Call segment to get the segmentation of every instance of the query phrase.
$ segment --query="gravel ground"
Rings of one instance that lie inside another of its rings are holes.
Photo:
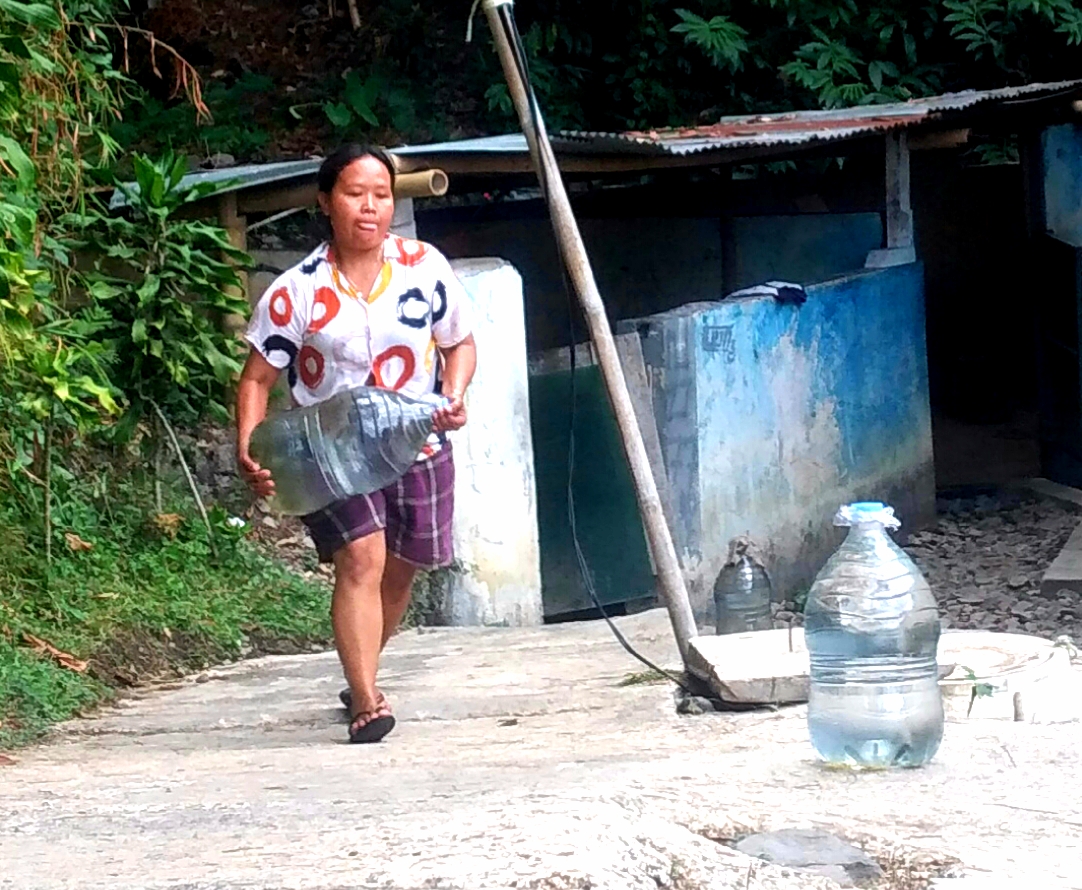
[[[1082,596],[1065,590],[1048,599],[1040,593],[1041,577],[1082,519],[1082,510],[1073,505],[1020,492],[1002,492],[965,497],[943,498],[936,504],[940,519],[934,527],[912,534],[905,548],[925,574],[939,603],[943,626],[1027,633],[1051,639],[1063,633],[1082,641]]]
[[[1051,639],[1067,634],[1076,642],[1082,641],[1082,595],[1065,590],[1048,599],[1039,592],[1042,576],[1082,519],[1082,507],[1009,489],[992,494],[944,497],[937,501],[938,520],[935,526],[912,534],[904,547],[925,574],[935,594],[944,628],[979,629],[1024,633]],[[800,626],[803,618],[794,602],[774,603],[775,627]]]

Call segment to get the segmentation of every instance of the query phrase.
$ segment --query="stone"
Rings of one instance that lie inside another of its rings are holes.
[[[212,169],[220,169],[235,166],[236,160],[234,156],[230,154],[221,152],[217,152],[208,158],[204,165]]]
[[[749,836],[738,842],[735,847],[739,852],[783,866],[798,868],[828,877],[843,887],[855,887],[866,886],[882,877],[882,871],[878,864],[862,850],[835,835],[816,830],[798,829],[783,829]]]
[[[1008,585],[1010,588],[1015,590],[1023,588],[1027,586],[1029,582],[1027,577],[1023,575],[1013,575],[1008,581]]]
[[[962,589],[957,596],[959,602],[970,605],[981,605],[985,600],[985,594],[981,592],[978,588],[971,586]]]

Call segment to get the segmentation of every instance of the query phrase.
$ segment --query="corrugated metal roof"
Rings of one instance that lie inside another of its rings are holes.
[[[388,149],[392,154],[404,157],[442,153],[520,153],[528,151],[526,139],[521,132],[501,135],[466,139],[414,146],[403,146]]]
[[[842,140],[918,125],[984,105],[1009,106],[1018,103],[1082,94],[1082,80],[1071,81],[983,91],[972,90],[896,103],[831,110],[797,111],[777,114],[723,117],[717,123],[703,126],[617,133],[591,132],[566,132],[559,136],[565,150],[576,144],[591,152],[620,153],[635,151],[651,154],[683,155],[712,150],[737,149]]]
[[[319,158],[293,161],[240,165],[190,173],[181,179],[181,185],[184,189],[207,183],[221,183],[225,184],[215,193],[223,193],[312,176],[318,171],[321,162]],[[116,209],[127,205],[127,200],[123,192],[116,190],[111,197],[109,209]],[[134,183],[127,183],[127,187],[137,192],[138,186]]]
[[[693,127],[624,132],[562,132],[551,137],[555,152],[562,157],[627,156],[676,157],[708,152],[715,154],[846,140],[953,118],[982,105],[1005,108],[1024,103],[1082,95],[1082,80],[982,91],[973,90],[898,103],[831,110],[794,111],[776,114],[725,117],[714,124]],[[389,149],[393,154],[439,167],[442,157],[450,167],[454,157],[526,157],[529,149],[522,133],[508,134]],[[182,180],[186,187],[208,182],[225,182],[224,192],[314,177],[322,160],[318,159],[247,165],[191,173]],[[111,208],[123,207],[127,202],[119,190],[112,195]]]

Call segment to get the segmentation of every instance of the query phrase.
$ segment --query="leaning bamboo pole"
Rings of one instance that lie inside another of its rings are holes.
[[[572,284],[582,306],[608,394],[615,414],[635,488],[641,517],[657,566],[659,589],[668,611],[678,647],[686,664],[689,642],[697,632],[682,572],[662,508],[661,501],[619,359],[607,314],[596,284],[587,252],[577,225],[543,121],[516,47],[519,42],[513,19],[508,12],[514,0],[483,0],[483,7],[493,35],[513,103],[528,143],[533,163],[544,186],[557,241]]]

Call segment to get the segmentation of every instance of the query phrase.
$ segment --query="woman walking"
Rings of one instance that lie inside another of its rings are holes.
[[[286,370],[293,401],[302,406],[321,402],[341,390],[364,384],[395,390],[411,397],[439,391],[450,403],[435,414],[433,435],[412,468],[397,483],[373,494],[351,497],[303,518],[323,562],[334,563],[335,579],[331,613],[336,645],[349,688],[350,741],[377,742],[395,726],[390,704],[376,686],[379,655],[407,609],[415,571],[448,565],[452,560],[453,454],[445,434],[467,423],[463,397],[475,371],[476,355],[465,293],[445,258],[432,246],[388,234],[394,212],[394,165],[382,149],[348,144],[324,160],[318,175],[319,203],[331,226],[332,238],[272,283],[256,307],[246,336],[252,348],[241,377],[237,396],[238,467],[259,496],[274,494],[274,480],[249,455],[250,434],[266,415],[269,394],[282,370]]]

